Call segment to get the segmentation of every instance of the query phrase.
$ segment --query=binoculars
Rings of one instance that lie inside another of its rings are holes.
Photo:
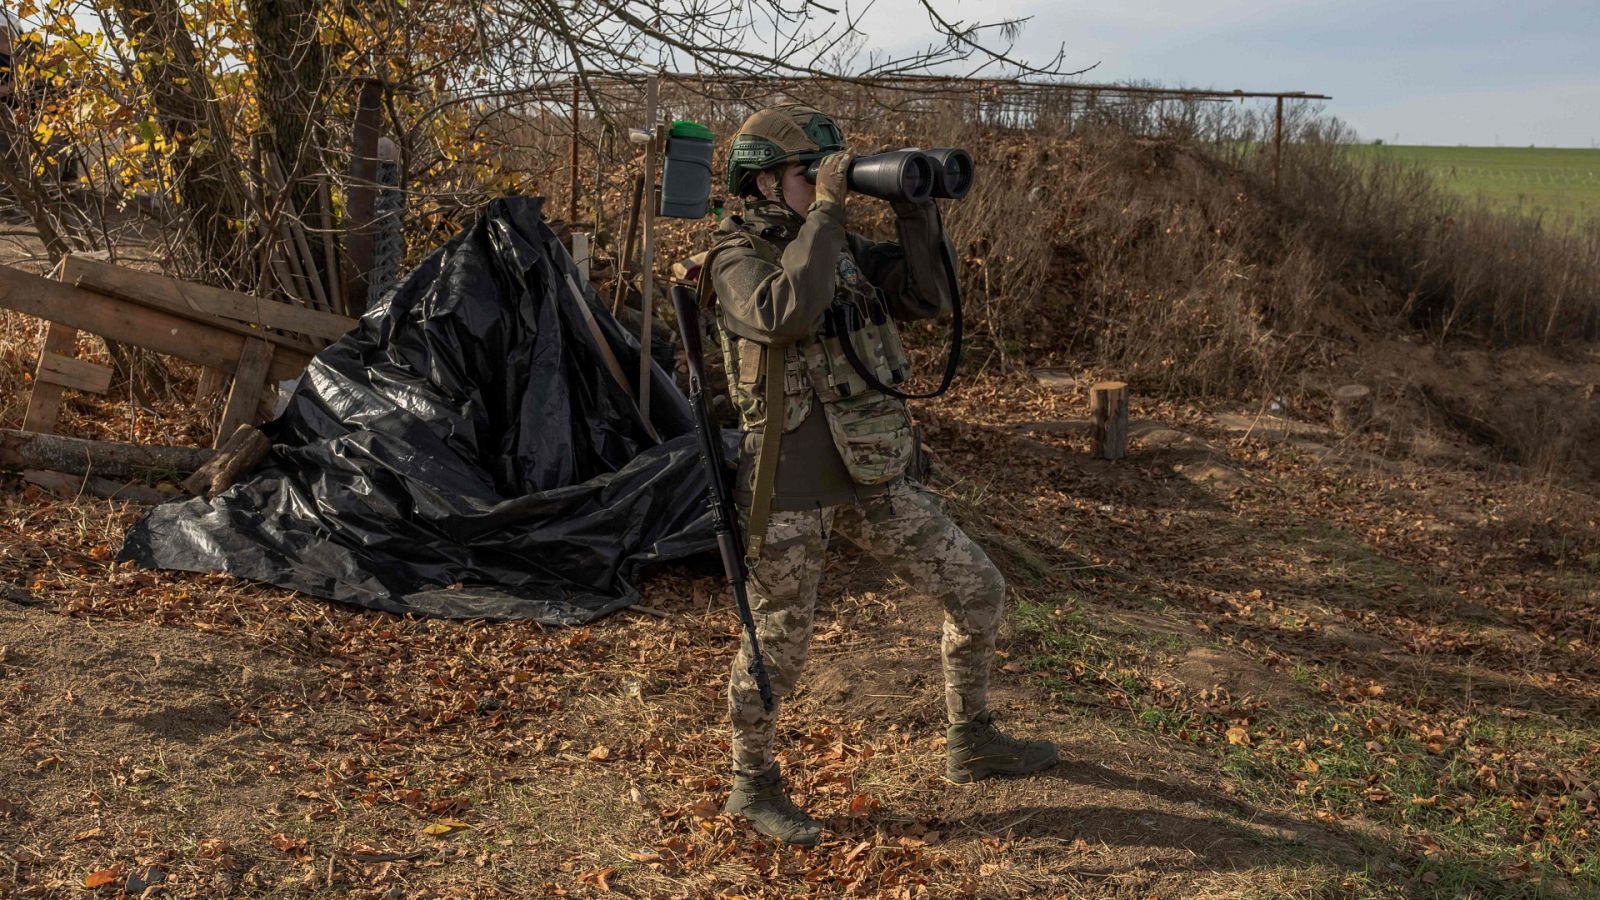
[[[922,201],[931,198],[960,199],[970,191],[974,175],[974,162],[966,151],[956,148],[938,148],[927,150],[908,148],[855,158],[847,173],[847,184],[850,191],[886,200]],[[821,159],[811,162],[805,173],[806,180],[815,183]]]

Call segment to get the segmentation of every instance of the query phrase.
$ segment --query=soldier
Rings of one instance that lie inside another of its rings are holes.
[[[942,651],[949,727],[947,777],[955,783],[1034,772],[1057,762],[1054,744],[1010,738],[996,729],[986,703],[987,685],[1005,589],[1004,579],[985,553],[945,515],[935,495],[903,474],[914,451],[912,424],[904,402],[871,386],[842,350],[848,340],[881,386],[901,383],[910,369],[894,321],[935,317],[952,305],[940,257],[949,248],[933,201],[893,203],[900,241],[875,243],[845,230],[846,175],[854,159],[832,119],[809,107],[789,106],[763,110],[748,118],[734,139],[728,170],[729,191],[747,198],[747,213],[722,222],[701,276],[715,294],[726,369],[743,431],[736,493],[747,512],[751,604],[775,700],[792,691],[806,660],[818,583],[830,531],[839,531],[912,586],[945,606]],[[734,663],[729,691],[735,779],[725,811],[744,814],[759,832],[789,843],[809,846],[819,842],[822,826],[788,799],[773,752],[776,711],[766,712],[747,666],[751,649],[746,639]],[[804,178],[807,164],[822,159],[814,187]]]

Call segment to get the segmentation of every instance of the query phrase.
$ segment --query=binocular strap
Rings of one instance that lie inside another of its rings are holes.
[[[882,382],[871,368],[865,365],[848,333],[842,333],[841,348],[853,369],[872,388],[892,397],[902,400],[918,400],[935,398],[944,394],[952,384],[959,365],[963,331],[961,299],[958,279],[948,246],[941,238],[941,259],[951,293],[952,305],[952,335],[946,358],[946,362],[940,385],[934,391],[923,394],[911,394],[900,391]]]

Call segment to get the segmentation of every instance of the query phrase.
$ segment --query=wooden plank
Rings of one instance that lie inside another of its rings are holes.
[[[37,376],[37,380],[77,390],[100,394],[108,392],[113,373],[112,368],[48,351],[41,355]]]
[[[326,176],[317,178],[317,188],[320,223],[319,229],[324,253],[324,271],[330,302],[330,308],[334,313],[342,315],[347,312],[342,291],[342,279],[333,237],[335,222],[332,211],[328,180]]]
[[[0,264],[0,308],[6,308],[206,366],[232,372],[237,368],[247,338],[228,330],[90,290],[85,290]],[[307,366],[312,356],[301,348],[284,347],[273,355],[268,377],[279,380],[297,377]]]
[[[251,324],[332,340],[337,340],[357,324],[355,319],[206,285],[187,282],[83,257],[67,256],[60,266],[60,281],[186,316],[196,313],[227,319],[244,326]]]
[[[215,447],[221,447],[241,426],[248,425],[256,415],[275,350],[273,345],[263,340],[251,339],[244,346],[239,364],[235,371],[233,385],[224,408],[214,443]]]
[[[49,381],[41,377],[42,372],[36,371],[28,407],[25,413],[23,430],[47,434],[53,432],[59,413],[63,386]],[[51,354],[67,354],[75,351],[77,329],[61,323],[51,322],[47,329],[41,354],[40,369],[42,370],[45,357]]]
[[[44,469],[81,475],[91,473],[116,478],[145,478],[172,479],[195,471],[215,454],[214,450],[91,440],[0,428],[0,468],[11,470]]]

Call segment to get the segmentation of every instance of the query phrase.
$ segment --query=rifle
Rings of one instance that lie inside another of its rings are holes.
[[[774,701],[746,589],[747,572],[743,537],[737,529],[737,511],[724,464],[720,432],[711,422],[703,387],[702,347],[695,293],[683,284],[673,284],[671,292],[686,356],[690,389],[689,396],[695,432],[701,446],[701,459],[708,477],[709,487],[707,499],[719,548],[740,619],[752,650],[748,672],[755,678],[765,711],[774,710]]]

